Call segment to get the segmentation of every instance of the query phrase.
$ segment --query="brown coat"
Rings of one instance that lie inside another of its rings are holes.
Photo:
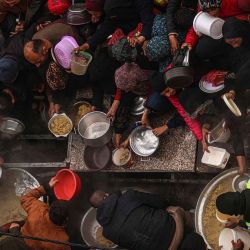
[[[42,186],[38,188],[31,191],[27,194],[21,197],[21,204],[23,208],[27,213],[28,215],[25,223],[21,230],[23,235],[44,238],[61,241],[68,241],[69,238],[64,229],[65,228],[53,224],[49,218],[49,206],[43,202],[37,200],[42,196],[47,194]],[[25,240],[25,242],[31,250],[70,250],[71,248],[67,246],[50,243],[43,242],[39,241]]]

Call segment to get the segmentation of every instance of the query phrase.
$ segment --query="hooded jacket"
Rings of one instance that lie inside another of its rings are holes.
[[[167,250],[175,232],[175,223],[173,218],[168,213],[164,211],[167,205],[166,201],[156,195],[144,193],[132,190],[129,190],[122,194],[121,192],[115,193],[106,198],[98,209],[97,212],[97,220],[103,227],[103,233],[105,237],[122,247],[130,249],[143,250],[150,250],[154,249],[161,250]]]

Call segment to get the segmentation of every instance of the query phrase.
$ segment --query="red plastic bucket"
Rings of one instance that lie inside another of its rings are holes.
[[[81,180],[79,176],[75,173],[72,171],[68,169],[61,169],[56,175],[57,180],[58,178],[58,183],[55,185],[54,190],[55,196],[58,198],[56,199],[65,200],[70,200],[79,194],[81,190]]]

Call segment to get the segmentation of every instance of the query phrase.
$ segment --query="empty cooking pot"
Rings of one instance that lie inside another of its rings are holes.
[[[95,147],[99,147],[103,146],[109,142],[111,140],[112,136],[111,122],[110,121],[107,117],[105,113],[99,111],[95,111],[87,114],[83,117],[81,119],[78,125],[78,131],[80,135],[83,139],[85,144],[88,146]]]
[[[23,123],[19,120],[14,118],[9,117],[5,117],[0,119],[0,130],[2,134],[1,137],[10,139],[14,138],[19,135],[24,131],[25,127]]]
[[[208,133],[208,143],[210,143],[210,144],[215,142],[226,143],[229,139],[231,134],[229,129],[226,127],[226,123],[223,119],[213,130]]]

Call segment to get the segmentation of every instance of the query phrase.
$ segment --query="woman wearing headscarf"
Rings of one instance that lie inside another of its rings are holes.
[[[149,77],[153,72],[149,70],[144,70],[139,67],[136,63],[129,63],[127,62],[120,67],[120,68],[116,70],[115,75],[115,81],[117,89],[115,97],[112,105],[110,109],[106,115],[110,118],[115,120],[113,124],[115,129],[115,143],[117,147],[120,145],[120,142],[123,132],[128,128],[129,124],[131,111],[134,104],[135,98],[139,96],[143,97],[147,95],[149,91]]]
[[[227,226],[232,228],[237,226],[238,224],[242,227],[250,229],[250,182],[246,183],[247,189],[241,192],[230,192],[224,193],[217,197],[216,202],[216,207],[217,209],[220,213],[228,215],[243,216],[243,220],[237,219],[232,219],[228,222]]]
[[[200,37],[197,35],[193,27],[189,31],[186,37],[185,42],[182,46],[187,46],[190,50],[195,48],[195,54],[198,58],[203,59],[208,59],[215,58],[222,55],[226,53],[227,47],[223,40],[224,39],[220,39],[216,40],[204,35]],[[224,19],[231,17],[236,17],[240,19],[247,20],[248,15],[241,10],[238,5],[238,0],[199,0],[198,11],[206,12],[212,16],[218,17]]]
[[[166,66],[170,63],[174,54],[179,47],[179,45],[183,43],[185,39],[186,34],[188,30],[192,25],[197,9],[198,0],[169,0],[167,7],[167,12],[162,14],[158,14],[154,19],[153,27],[152,32],[152,38],[148,41],[145,52],[150,61],[160,61],[160,71],[163,71]]]
[[[236,74],[235,81],[230,81],[231,85],[227,85],[227,88],[238,89],[249,89],[250,87],[248,80],[250,76],[249,72],[250,60],[250,23],[245,21],[241,21],[235,18],[228,18],[224,24],[222,30],[224,39],[226,43],[230,45],[232,49],[231,48],[229,56],[230,66],[230,70]]]

